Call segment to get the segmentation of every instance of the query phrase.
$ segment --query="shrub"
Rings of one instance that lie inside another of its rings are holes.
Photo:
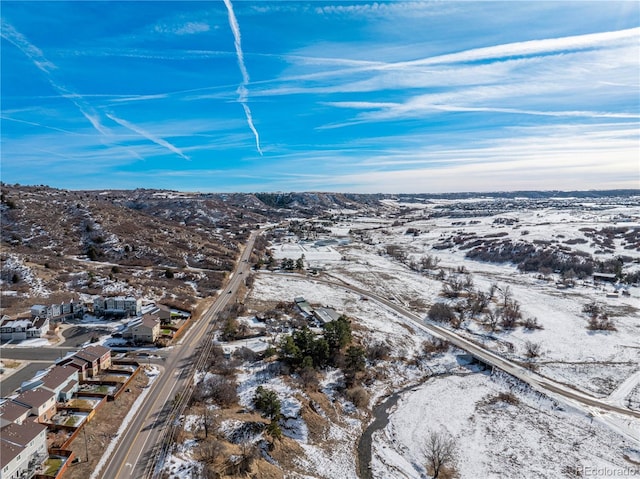
[[[385,360],[389,357],[391,349],[389,345],[385,343],[380,342],[376,342],[376,343],[369,345],[366,350],[366,356],[369,361],[374,361]]]
[[[537,318],[533,317],[528,317],[524,322],[523,324],[524,328],[528,330],[543,329],[543,325],[539,324]]]
[[[361,408],[366,408],[369,403],[370,397],[367,391],[363,387],[359,386],[356,386],[346,390],[346,396],[356,407]]]
[[[280,418],[281,412],[281,403],[275,391],[267,389],[262,386],[258,386],[254,395],[253,402],[255,408],[262,413],[263,416],[272,420]]]
[[[431,340],[423,342],[422,347],[423,353],[428,356],[439,353],[447,351],[449,347],[449,343],[444,340],[436,338],[431,339]]]
[[[209,396],[214,403],[222,407],[228,407],[238,402],[237,388],[237,384],[235,380],[227,377],[213,376],[206,381],[206,387],[209,393]]]
[[[614,323],[605,313],[600,316],[592,316],[589,320],[587,327],[588,330],[597,331],[618,331]]]
[[[455,316],[453,309],[448,305],[444,303],[434,303],[429,310],[428,314],[428,318],[433,321],[440,322],[449,322],[456,317]]]

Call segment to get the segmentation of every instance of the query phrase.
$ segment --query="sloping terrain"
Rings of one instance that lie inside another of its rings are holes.
[[[303,217],[318,216],[331,207],[359,207],[358,199],[339,194],[299,193],[286,195],[287,200],[279,202],[277,195],[229,194],[207,194],[139,189],[131,191],[67,191],[41,186],[13,186],[3,184],[0,203],[2,252],[0,256],[3,297],[0,312],[4,314],[17,314],[41,298],[53,296],[52,300],[68,300],[76,293],[105,294],[129,294],[158,299],[184,307],[192,306],[198,298],[214,294],[220,287],[226,274],[232,270],[241,245],[250,231],[260,224],[292,216]]]

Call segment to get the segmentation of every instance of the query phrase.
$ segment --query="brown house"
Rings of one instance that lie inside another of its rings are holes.
[[[89,363],[81,359],[72,356],[66,359],[65,359],[58,364],[62,365],[69,366],[74,368],[78,370],[78,376],[79,380],[86,380],[89,376],[88,371],[89,367]]]
[[[99,366],[99,370],[103,370],[107,369],[111,367],[111,350],[107,347],[100,345],[92,345],[82,349],[87,353],[91,354],[98,357]]]
[[[81,350],[74,354],[74,358],[87,362],[87,373],[89,377],[95,377],[99,372],[99,357]]]
[[[130,339],[136,343],[153,343],[159,338],[161,329],[160,328],[160,320],[157,316],[150,314],[145,314],[144,316],[131,322],[123,334],[123,338]]]
[[[80,371],[79,376],[81,380],[85,380],[89,377],[95,377],[101,370],[108,369],[111,365],[111,349],[100,345],[92,345],[81,350],[60,362],[59,365],[68,365],[76,368]]]

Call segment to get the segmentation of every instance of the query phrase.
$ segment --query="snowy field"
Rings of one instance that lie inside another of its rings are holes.
[[[406,394],[391,413],[389,426],[375,434],[372,467],[374,477],[417,478],[427,477],[425,467],[425,444],[430,431],[447,431],[455,439],[458,470],[461,478],[511,478],[518,477],[545,478],[578,477],[577,472],[591,470],[606,470],[630,473],[634,465],[624,458],[639,458],[640,445],[628,443],[602,424],[587,417],[582,413],[510,382],[508,378],[500,375],[493,377],[482,373],[463,377],[451,376],[427,381],[424,385]],[[512,404],[507,393],[513,393],[517,402]]]
[[[606,395],[629,375],[640,368],[640,290],[638,286],[624,286],[630,296],[607,297],[615,285],[605,283],[596,285],[588,281],[577,281],[575,287],[559,291],[553,278],[542,280],[537,273],[520,273],[514,264],[498,264],[475,261],[465,258],[466,250],[452,249],[434,250],[432,246],[451,230],[475,234],[480,237],[503,230],[516,239],[525,238],[529,241],[562,237],[564,241],[581,237],[580,228],[639,227],[640,208],[613,205],[603,210],[527,210],[487,217],[422,219],[440,203],[427,205],[415,204],[409,205],[420,209],[414,219],[401,226],[392,226],[392,220],[382,229],[379,224],[367,230],[368,244],[354,242],[338,250],[347,260],[335,265],[328,273],[355,285],[396,300],[416,313],[426,313],[430,305],[437,301],[447,301],[440,296],[442,282],[428,276],[411,271],[407,266],[382,253],[387,244],[400,245],[412,256],[433,255],[440,260],[439,267],[451,272],[462,265],[471,274],[475,289],[488,290],[493,283],[504,289],[509,288],[513,298],[519,302],[524,317],[535,317],[544,329],[531,331],[518,328],[510,331],[494,333],[495,341],[483,338],[487,333],[475,323],[468,321],[469,336],[492,347],[499,347],[498,343],[513,344],[515,357],[521,358],[526,341],[540,343],[542,351],[540,359],[542,373],[585,390]],[[586,327],[588,319],[581,309],[594,300],[608,311],[618,331],[589,331]],[[598,256],[603,260],[621,255],[631,257],[635,262],[625,262],[625,269],[639,269],[640,253],[637,249],[622,249],[619,244],[614,253]],[[517,218],[516,228],[493,223],[496,218]],[[368,228],[368,224],[358,219],[342,227],[347,229]],[[596,366],[601,373],[593,385],[592,369],[579,366],[582,364]],[[593,253],[595,249],[587,244],[575,244],[572,248]],[[409,227],[421,231],[417,236],[404,234]],[[619,223],[620,217],[637,219]],[[525,237],[520,234],[523,228],[529,232]]]
[[[554,241],[604,260],[625,255],[624,272],[640,268],[640,252],[616,238],[607,252],[583,233],[617,226],[639,228],[640,207],[614,204],[501,210],[494,215],[440,215],[440,207],[450,207],[454,202],[442,200],[419,203],[386,202],[388,216],[364,217],[355,212],[344,213],[320,242],[299,242],[291,235],[270,247],[277,260],[303,258],[306,267],[320,267],[323,271],[318,277],[276,272],[258,272],[245,304],[266,306],[303,297],[314,307],[329,307],[351,318],[354,336],[363,346],[385,343],[391,352],[386,360],[368,367],[375,379],[365,385],[370,398],[369,411],[393,392],[403,391],[394,407],[385,413],[389,424],[373,434],[371,472],[374,478],[427,478],[424,445],[430,431],[448,431],[456,443],[456,469],[460,478],[541,478],[630,476],[640,465],[640,422],[628,418],[603,416],[559,399],[544,396],[503,374],[477,371],[460,359],[461,350],[426,357],[422,347],[432,338],[405,318],[374,301],[353,292],[338,283],[366,289],[424,318],[434,302],[451,302],[442,296],[443,283],[434,273],[441,269],[448,275],[463,266],[475,290],[488,291],[493,284],[519,302],[523,318],[535,317],[542,329],[525,330],[522,326],[490,333],[478,321],[466,320],[457,332],[512,360],[533,364],[538,373],[615,404],[640,410],[640,289],[637,284],[622,286],[627,294],[610,297],[617,285],[580,280],[570,289],[558,289],[559,274],[522,273],[511,263],[486,263],[465,258],[466,248],[433,249],[453,234],[481,237],[498,233],[515,241]],[[321,380],[322,390],[332,407],[331,423],[322,440],[310,434],[303,406],[313,401],[291,381],[264,373],[264,365],[243,363],[238,377],[240,405],[248,410],[258,384],[277,391],[285,417],[284,435],[300,446],[294,471],[285,471],[284,478],[357,478],[357,442],[373,418],[344,399],[338,391],[341,379],[339,370],[326,370]],[[386,252],[389,244],[402,248],[410,259],[428,255],[439,258],[438,268],[431,274],[417,272]],[[616,331],[589,331],[584,306],[595,300],[614,322]],[[171,477],[189,478],[198,476],[186,442],[172,456]],[[535,360],[525,358],[526,342],[539,343],[541,352]],[[237,424],[230,422],[224,426],[231,431]],[[350,243],[341,241],[352,231]],[[473,210],[473,200],[464,204]]]

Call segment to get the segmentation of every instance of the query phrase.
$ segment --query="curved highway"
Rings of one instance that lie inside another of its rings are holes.
[[[446,328],[424,321],[418,316],[404,309],[397,304],[371,292],[352,285],[341,280],[330,280],[318,278],[308,280],[323,282],[330,285],[342,287],[372,299],[408,319],[416,326],[432,335],[446,340],[455,346],[469,353],[485,363],[508,373],[521,380],[540,392],[551,392],[580,403],[584,405],[640,419],[640,411],[636,411],[607,402],[540,375],[473,342]]]

